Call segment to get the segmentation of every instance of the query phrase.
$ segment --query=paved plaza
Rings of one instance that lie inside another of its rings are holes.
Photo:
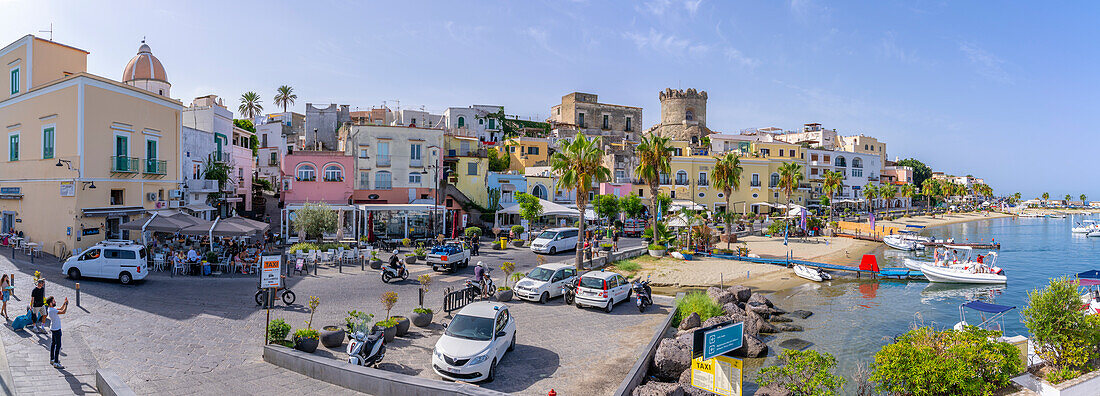
[[[124,286],[113,281],[81,279],[81,307],[76,307],[75,282],[60,275],[60,264],[51,257],[38,258],[32,265],[27,257],[17,253],[13,261],[10,249],[0,249],[0,273],[15,273],[16,297],[8,304],[11,318],[25,311],[35,269],[41,271],[47,280],[46,294],[71,300],[69,313],[61,318],[64,325],[62,362],[67,368],[59,371],[48,365],[49,335],[0,328],[10,379],[2,382],[17,394],[69,394],[94,392],[94,372],[98,367],[113,370],[139,394],[255,394],[269,388],[287,394],[305,391],[338,394],[351,392],[262,362],[265,312],[253,302],[257,281],[255,276],[186,277],[155,273],[136,285]],[[608,372],[604,366],[622,373],[594,378],[585,389],[607,385],[610,393],[622,378],[668,307],[658,306],[641,316],[631,305],[618,306],[612,314],[566,306],[558,298],[545,305],[514,301],[510,303],[518,320],[518,348],[502,361],[500,379],[485,387],[507,392],[539,394],[591,372]],[[305,304],[311,294],[322,301],[314,317],[313,328],[342,324],[348,310],[354,309],[385,316],[378,299],[386,291],[397,291],[400,298],[391,315],[408,315],[417,305],[415,276],[425,272],[438,275],[425,304],[437,312],[435,323],[427,329],[413,328],[413,334],[392,344],[382,369],[435,378],[430,369],[430,350],[440,333],[442,289],[459,286],[472,275],[472,267],[455,274],[437,274],[424,264],[415,264],[409,280],[398,284],[382,284],[377,271],[353,265],[342,269],[322,267],[316,276],[293,276],[288,282],[299,298],[293,306],[278,305],[271,317],[284,319],[296,329],[304,326],[310,315]],[[502,261],[515,261],[520,272],[535,267],[534,255],[524,248],[501,252],[483,248],[479,259],[496,269]],[[330,351],[320,346],[317,353],[343,359],[343,350]],[[572,251],[549,258],[552,262],[572,259]],[[503,275],[497,269],[492,273],[499,284]],[[635,238],[622,246],[641,245]]]

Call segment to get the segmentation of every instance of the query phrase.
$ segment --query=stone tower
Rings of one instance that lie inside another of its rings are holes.
[[[647,132],[670,138],[674,140],[690,142],[693,147],[699,145],[699,139],[714,133],[706,127],[706,109],[707,95],[706,91],[697,91],[692,88],[685,90],[676,90],[668,88],[658,94],[661,105],[661,123],[650,128]]]

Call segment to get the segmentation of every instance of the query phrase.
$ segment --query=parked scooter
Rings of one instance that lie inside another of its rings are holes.
[[[486,293],[485,293],[488,298],[492,298],[496,292],[496,288],[489,273],[490,269],[485,267],[485,273],[484,275],[486,287]],[[479,282],[475,279],[469,279],[465,281],[465,287],[474,289],[478,296],[482,295]]]
[[[575,302],[575,294],[578,280],[575,276],[574,278],[566,283],[562,286],[563,292],[563,300],[566,305],[573,305]]]
[[[407,280],[409,274],[404,261],[399,259],[397,250],[395,249],[388,265],[382,268],[381,276],[384,283],[388,283],[393,279],[397,278],[401,280]]]
[[[632,283],[632,288],[636,298],[636,304],[640,312],[644,312],[647,307],[653,304],[649,277],[644,281],[636,281]]]
[[[386,349],[384,343],[384,330],[381,328],[375,328],[368,334],[367,332],[368,320],[364,320],[363,322],[355,326],[355,332],[352,336],[346,350],[349,357],[349,363],[362,366],[371,366],[376,365],[383,359]]]

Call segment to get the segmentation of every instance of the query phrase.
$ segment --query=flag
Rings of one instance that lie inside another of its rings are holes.
[[[874,232],[875,228],[875,217],[873,211],[869,216],[869,221],[872,232]]]
[[[655,215],[656,222],[660,222],[661,220],[661,211],[662,213],[661,203],[662,202],[658,201],[657,206],[657,212]]]
[[[788,224],[786,228],[784,230],[784,243],[783,241],[784,246],[787,246],[788,244],[789,224]]]
[[[801,227],[805,232],[807,229],[807,212],[804,208],[801,212],[801,218],[800,223]]]

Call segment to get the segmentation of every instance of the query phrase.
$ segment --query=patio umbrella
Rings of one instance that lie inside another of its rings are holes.
[[[142,230],[156,232],[175,232],[190,225],[190,224],[176,219],[171,216],[154,215],[152,218],[146,218],[134,220],[126,223],[119,227],[123,230],[138,231]]]
[[[243,229],[252,231],[252,233],[259,234],[265,232],[270,228],[270,224],[249,219],[242,217],[235,217],[221,220],[223,222],[238,226]]]
[[[206,222],[187,227],[180,232],[189,235],[199,235],[226,236],[246,236],[255,232],[240,224],[225,220],[220,220],[216,222]]]
[[[373,228],[373,212],[368,212],[367,223],[367,238],[368,242],[374,242],[375,238]]]

